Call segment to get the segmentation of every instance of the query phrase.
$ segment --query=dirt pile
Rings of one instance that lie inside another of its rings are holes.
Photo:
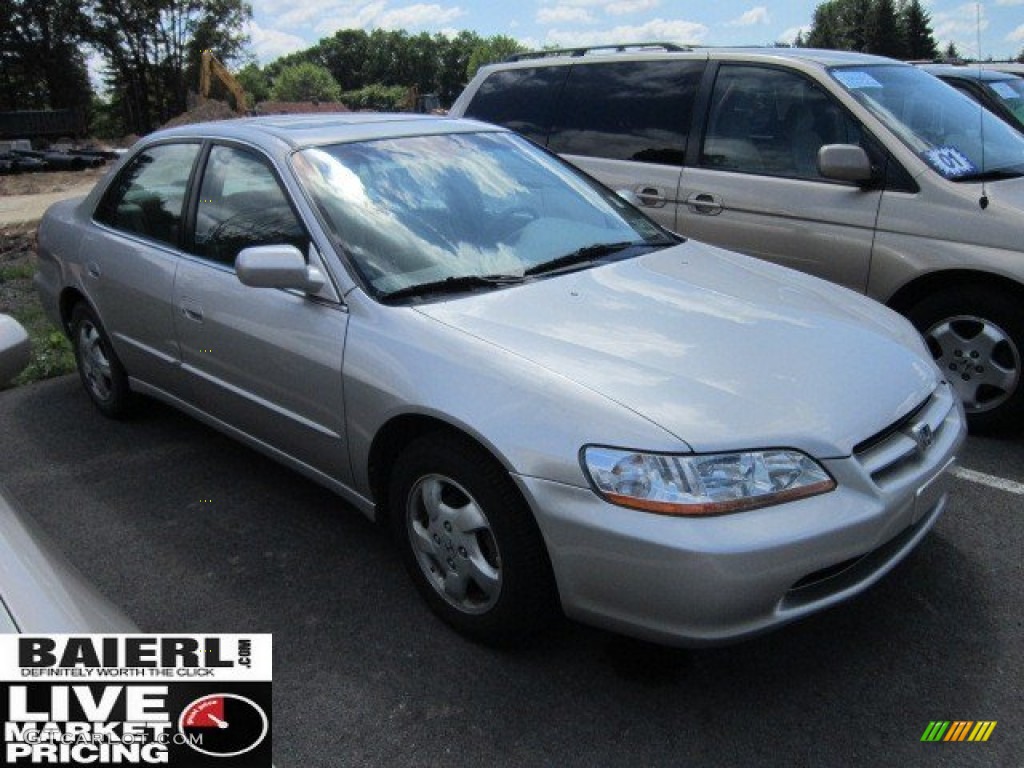
[[[239,116],[227,103],[210,99],[168,121],[161,127],[168,128],[211,121],[216,121],[234,118]]]

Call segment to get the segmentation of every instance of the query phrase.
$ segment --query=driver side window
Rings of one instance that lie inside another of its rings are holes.
[[[193,250],[196,254],[217,262],[232,265],[241,250],[249,246],[291,244],[305,254],[308,248],[309,238],[269,166],[258,154],[247,150],[224,146],[214,146],[210,152],[203,177],[197,209]]]

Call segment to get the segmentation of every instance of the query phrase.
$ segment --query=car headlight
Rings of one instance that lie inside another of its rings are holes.
[[[718,515],[772,505],[829,492],[836,487],[836,483],[823,467],[805,454],[794,450],[776,449],[705,455],[678,455],[647,453],[599,446],[586,446],[581,453],[582,464],[597,493],[611,503],[660,514],[688,516]]]

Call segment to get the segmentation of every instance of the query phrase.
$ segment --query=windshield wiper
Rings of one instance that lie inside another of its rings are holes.
[[[596,260],[622,251],[628,248],[642,246],[659,247],[661,244],[652,244],[645,241],[623,241],[614,243],[601,243],[583,247],[570,253],[546,262],[539,263],[525,270],[524,275],[529,276],[545,273],[550,273]]]
[[[380,297],[382,301],[388,302],[411,297],[415,297],[433,294],[456,293],[463,292],[474,288],[485,287],[491,288],[515,284],[523,282],[523,276],[509,274],[507,275],[475,275],[451,276],[443,279],[409,286],[385,293]]]
[[[1020,171],[1005,169],[995,169],[986,171],[971,173],[953,177],[950,180],[957,182],[993,181],[1018,178],[1024,175],[1024,172]]]

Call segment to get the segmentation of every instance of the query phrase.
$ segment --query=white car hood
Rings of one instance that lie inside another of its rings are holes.
[[[421,313],[566,376],[658,424],[699,452],[762,447],[795,447],[822,459],[847,456],[856,444],[882,430],[922,402],[937,385],[939,374],[914,330],[902,317],[860,296],[811,277],[692,241],[637,258],[489,292],[418,306]]]

